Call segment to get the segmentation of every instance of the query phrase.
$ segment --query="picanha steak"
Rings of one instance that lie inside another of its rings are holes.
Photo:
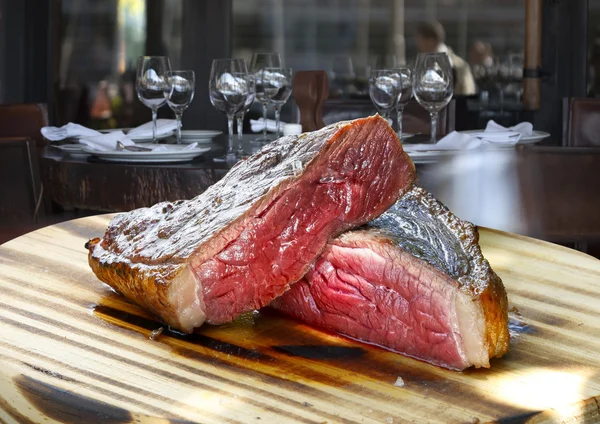
[[[473,224],[460,220],[432,196],[416,186],[401,198],[390,210],[361,229],[347,232],[332,240],[303,280],[293,285],[289,291],[272,303],[274,307],[303,321],[370,343],[379,345],[412,357],[448,368],[461,370],[471,366],[490,367],[490,358],[503,356],[508,350],[509,340],[507,310],[507,296],[501,280],[490,267],[478,244],[478,233]]]
[[[236,166],[221,180],[197,197],[189,201],[167,202],[117,215],[111,222],[103,238],[88,241],[89,262],[97,277],[134,302],[157,315],[172,328],[188,333],[205,322],[216,324],[228,322],[244,312],[262,307],[288,289],[289,285],[301,279],[331,237],[376,218],[388,208],[411,186],[415,176],[414,166],[389,124],[378,115],[367,118],[334,124],[315,132],[280,138]]]

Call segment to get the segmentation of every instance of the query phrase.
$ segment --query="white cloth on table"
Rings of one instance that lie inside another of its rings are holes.
[[[103,135],[97,131],[83,126],[75,123],[69,123],[61,127],[47,126],[42,128],[41,131],[42,135],[47,139],[51,141],[57,141],[62,140],[67,138],[80,137],[91,137]]]
[[[404,150],[409,151],[407,152],[414,151],[449,150],[466,150],[475,149],[481,147],[483,143],[482,140],[465,133],[454,131],[441,139],[435,144],[403,144]]]
[[[99,135],[101,136],[81,138],[79,142],[94,150],[101,151],[117,151],[117,141],[119,141],[125,146],[135,146],[136,144],[126,135],[121,131],[114,131],[107,134]],[[167,147],[164,145],[159,145],[153,144],[147,145],[146,143],[143,147],[152,149],[153,152],[163,151],[167,151]]]
[[[533,125],[529,122],[523,122],[511,127],[505,127],[497,123],[493,120],[489,120],[484,131],[486,133],[494,132],[499,132],[508,131],[517,132],[521,134],[521,136],[533,136]]]
[[[251,131],[257,133],[263,131],[265,125],[265,121],[262,117],[257,120],[250,120]],[[268,119],[266,121],[267,131],[272,132],[276,132],[276,121]],[[280,131],[286,123],[280,120]]]
[[[156,135],[160,136],[168,134],[177,129],[177,121],[173,119],[157,119],[157,124]],[[153,135],[153,122],[151,121],[130,130],[127,135],[131,137],[137,138],[146,137],[151,138]]]
[[[116,146],[118,140],[125,146],[132,146],[136,144],[128,138],[122,131],[115,131],[106,134],[102,134],[98,136],[88,137],[82,138],[79,140],[81,144],[83,144],[92,149],[99,151],[108,151],[117,150]]]

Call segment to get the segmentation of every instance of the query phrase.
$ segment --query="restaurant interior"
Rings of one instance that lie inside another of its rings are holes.
[[[464,405],[470,395],[441,386],[438,377],[425,377],[405,366],[400,388],[422,377],[418,398],[447,396],[448,422],[465,422],[457,411],[481,411],[481,421],[600,423],[600,372],[563,363],[569,346],[578,346],[600,364],[599,324],[581,324],[600,311],[600,45],[600,0],[0,0],[0,284],[10,293],[12,273],[22,278],[24,290],[38,298],[26,276],[27,249],[60,249],[68,244],[59,237],[81,237],[82,255],[95,249],[90,230],[100,237],[113,215],[161,204],[163,213],[210,190],[240,169],[270,155],[287,138],[293,143],[311,140],[311,132],[380,114],[391,126],[414,167],[417,184],[445,205],[454,215],[480,229],[483,252],[514,294],[515,304],[545,287],[527,287],[526,278],[539,279],[543,272],[551,290],[531,301],[543,311],[536,315],[526,306],[508,310],[517,315],[531,313],[529,324],[516,328],[526,337],[552,333],[564,346],[559,362],[550,364],[551,353],[540,353],[543,365],[518,368],[518,379],[490,380],[480,373],[464,371],[459,378],[480,377],[478,388],[496,393]],[[232,329],[211,328],[193,336],[205,351],[183,346],[183,335],[161,328],[149,336],[173,341],[168,348],[189,362],[210,351],[216,367],[252,369],[246,362],[255,361],[260,372],[278,378],[279,372],[264,365],[264,355],[285,353],[306,362],[287,369],[281,395],[258,393],[256,399],[281,399],[300,393],[310,399],[296,405],[246,402],[245,383],[227,399],[191,394],[170,410],[169,382],[154,405],[153,388],[110,403],[144,423],[149,415],[200,422],[195,407],[206,412],[206,422],[279,422],[277,413],[293,422],[356,422],[354,406],[331,410],[319,403],[319,396],[296,387],[313,378],[300,369],[322,360],[318,373],[332,373],[340,379],[363,375],[360,366],[342,362],[361,354],[345,340],[343,358],[288,353],[294,343],[290,335],[284,347],[256,342],[243,329],[239,349]],[[379,404],[375,379],[387,377],[376,362],[368,381],[361,380],[360,393],[335,382],[331,386],[374,401],[358,422],[404,422],[399,412]],[[149,320],[111,294],[92,311],[106,322],[98,331],[107,342],[111,338],[105,326],[131,315],[138,317],[119,327],[118,335]],[[40,413],[61,422],[118,422],[119,409],[69,420],[65,413],[39,407]],[[2,387],[25,387],[0,372],[0,422],[28,415],[2,404]],[[58,255],[49,264],[61,264],[72,279],[93,278],[87,264],[72,268]],[[14,305],[0,303],[0,338]],[[561,281],[567,281],[582,307],[571,307]],[[101,276],[90,253],[90,264],[98,277],[137,304],[142,304]],[[415,406],[406,410],[413,422],[426,422]],[[104,363],[107,369],[136,359],[127,352],[120,361]],[[379,166],[397,165],[392,174],[405,172],[391,156]],[[294,179],[302,173],[303,161],[292,162]],[[328,334],[301,343],[334,342]],[[515,354],[509,358],[531,364],[532,356]],[[84,294],[76,289],[65,296],[83,302]],[[55,292],[50,287],[38,296],[51,302]],[[128,386],[110,383],[110,389],[130,394]],[[98,388],[94,402],[111,402]],[[580,421],[552,421],[572,413]],[[537,341],[534,348],[543,352],[551,342]],[[376,136],[365,136],[361,143],[376,145]],[[120,240],[133,229],[118,227]],[[81,410],[93,413],[95,406],[84,402]],[[238,349],[224,356],[223,343]],[[0,340],[0,357],[11,349]],[[110,382],[89,377],[102,388]],[[71,388],[68,378],[57,385]],[[76,405],[75,397],[60,405]],[[267,323],[260,334],[271,334]],[[595,399],[596,416],[588,400]],[[526,421],[538,413],[541,421]],[[52,269],[41,259],[38,267]],[[481,422],[476,414],[467,422]],[[577,412],[564,406],[578,404]]]
[[[469,74],[455,78],[455,89],[449,105],[440,111],[437,139],[451,132],[483,129],[491,120],[507,128],[526,121],[549,137],[503,154],[484,153],[466,158],[458,155],[415,161],[421,183],[462,217],[481,225],[552,241],[599,256],[600,230],[598,127],[600,107],[594,99],[600,85],[600,4],[594,1],[544,2],[535,16],[527,13],[528,1],[428,0],[359,0],[351,1],[237,0],[216,2],[175,0],[71,0],[39,2],[26,0],[19,2],[2,1],[2,29],[0,92],[3,149],[0,241],[4,241],[49,224],[92,214],[125,211],[167,200],[192,198],[220,178],[231,165],[210,160],[226,148],[226,136],[215,137],[211,151],[184,163],[119,163],[73,157],[55,147],[72,141],[50,141],[40,134],[41,127],[74,123],[97,130],[137,127],[151,120],[149,110],[136,96],[136,72],[139,56],[168,56],[171,68],[195,71],[195,97],[183,115],[183,130],[212,130],[227,133],[227,118],[211,104],[208,84],[213,58],[242,58],[249,66],[254,52],[276,52],[291,71],[323,71],[327,77],[328,97],[316,99],[322,106],[316,111],[309,101],[303,118],[296,98],[303,87],[298,85],[281,109],[281,122],[306,124],[315,112],[320,125],[381,113],[369,98],[369,77],[372,70],[415,65],[420,23],[439,22],[444,41]],[[418,135],[404,142],[425,141],[431,132],[429,113],[410,94],[402,120],[404,133]],[[242,121],[244,138],[253,141],[251,120],[260,120],[264,108],[255,100]],[[174,119],[174,112],[168,106],[158,109],[159,119]],[[274,119],[274,108],[266,107],[269,120]],[[456,87],[458,78],[466,78],[468,83]],[[393,126],[397,129],[397,114],[393,112]],[[246,149],[250,154],[258,148],[250,145]]]

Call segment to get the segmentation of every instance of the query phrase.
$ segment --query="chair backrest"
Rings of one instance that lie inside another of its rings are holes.
[[[48,125],[48,116],[46,104],[6,104],[0,106],[0,137],[6,138],[25,137],[34,140],[38,147],[47,144],[40,132],[41,128]]]
[[[42,186],[40,182],[38,156],[35,141],[28,138],[0,138],[0,200],[0,243],[32,230],[35,226],[39,214],[43,213],[42,208]]]
[[[348,99],[344,100],[330,99],[325,104],[323,110],[323,120],[326,125],[336,122],[347,120],[355,119],[372,115],[377,112],[371,101],[367,99]],[[405,106],[403,114],[403,132],[408,133],[415,133],[430,134],[430,116],[428,112],[418,104],[416,100],[413,99]],[[440,111],[438,119],[438,127],[437,132],[438,136],[443,136],[454,130],[455,114],[455,102],[453,99],[447,107]],[[396,114],[393,113],[391,118],[396,122]]]
[[[328,78],[326,72],[321,70],[315,71],[299,71],[295,73],[293,84],[293,95],[300,113],[300,122],[304,131],[314,131],[323,127],[323,106],[329,96],[329,87]]]
[[[600,147],[600,99],[590,98],[572,98],[570,102],[567,137],[566,144],[571,147]]]

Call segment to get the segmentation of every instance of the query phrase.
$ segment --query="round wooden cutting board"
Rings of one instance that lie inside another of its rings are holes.
[[[480,230],[483,253],[503,280],[513,309],[511,313],[512,349],[506,357],[492,361],[492,368],[458,372],[448,371],[374,347],[323,332],[268,310],[246,315],[231,324],[217,327],[207,325],[187,337],[162,329],[161,324],[96,280],[87,263],[86,240],[103,234],[110,217],[102,216],[66,222],[30,233],[0,247],[0,423],[63,422],[74,423],[171,422],[230,423],[313,423],[490,422],[600,422],[600,261],[579,252],[529,238],[484,229]],[[395,385],[399,376],[403,384]]]

